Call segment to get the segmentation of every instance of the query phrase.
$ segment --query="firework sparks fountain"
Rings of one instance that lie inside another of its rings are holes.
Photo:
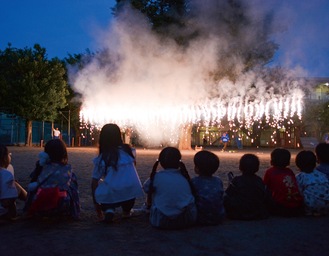
[[[158,145],[164,142],[175,145],[179,139],[179,131],[182,126],[194,124],[213,125],[221,126],[223,118],[232,126],[249,128],[255,121],[264,122],[273,127],[279,127],[283,121],[295,117],[301,118],[303,93],[297,83],[284,81],[280,83],[267,82],[254,72],[243,72],[241,61],[237,60],[233,64],[237,76],[234,82],[224,78],[215,81],[210,74],[218,69],[218,53],[226,50],[229,44],[228,39],[219,36],[209,35],[190,42],[189,47],[183,49],[169,39],[164,42],[154,35],[148,23],[139,16],[127,11],[124,15],[113,22],[108,30],[103,33],[101,46],[104,50],[94,56],[85,63],[84,68],[78,72],[72,72],[70,76],[76,90],[83,95],[83,104],[81,112],[81,120],[99,127],[109,122],[117,123],[122,128],[133,128],[146,143],[153,145]]]

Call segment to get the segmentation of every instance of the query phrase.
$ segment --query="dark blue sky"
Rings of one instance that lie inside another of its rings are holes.
[[[64,58],[69,53],[83,53],[88,48],[93,51],[97,49],[97,36],[101,30],[106,29],[111,19],[111,9],[116,0],[33,0],[28,1],[22,0],[0,0],[0,7],[2,11],[0,18],[0,49],[4,50],[9,42],[15,47],[19,48],[30,47],[37,43],[46,48],[49,58],[55,57]],[[308,77],[329,77],[329,0],[271,0],[265,1],[267,5],[272,1],[276,12],[277,18],[283,25],[282,33],[275,36],[275,41],[280,44],[280,49],[277,54],[273,64],[293,68],[300,68],[305,70]]]

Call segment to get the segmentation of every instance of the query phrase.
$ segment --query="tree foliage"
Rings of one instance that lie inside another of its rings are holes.
[[[0,51],[0,79],[1,87],[4,92],[5,97],[1,100],[1,105],[11,109],[16,114],[27,120],[27,129],[30,129],[32,120],[53,121],[58,114],[58,109],[63,108],[66,104],[66,97],[68,94],[67,84],[65,78],[65,69],[62,63],[57,58],[50,60],[47,59],[46,50],[36,43],[33,48],[27,48],[21,49],[13,48],[9,45],[4,51]],[[32,137],[32,131],[27,131],[27,144],[30,145]]]
[[[168,26],[175,25],[181,26],[185,23],[183,18],[187,12],[187,1],[183,0],[133,0],[129,1],[125,0],[117,0],[117,6],[113,9],[115,14],[121,11],[125,5],[129,5],[142,13],[146,16],[152,25],[155,30],[162,33],[167,30]]]

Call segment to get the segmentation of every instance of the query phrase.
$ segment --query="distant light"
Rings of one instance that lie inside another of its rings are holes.
[[[329,86],[329,83],[328,82],[324,84],[327,86]]]

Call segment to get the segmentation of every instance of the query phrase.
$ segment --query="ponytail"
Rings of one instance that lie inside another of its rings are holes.
[[[179,163],[179,169],[181,174],[185,177],[188,182],[192,192],[193,196],[195,196],[195,191],[193,186],[192,185],[191,179],[188,173],[187,169],[185,165],[181,160]]]
[[[187,169],[185,165],[181,160],[179,163],[179,169],[182,175],[189,181],[190,181],[190,177],[188,173]]]
[[[152,204],[152,197],[154,190],[153,183],[156,172],[159,162],[159,160],[158,160],[154,163],[151,174],[150,175],[150,180],[149,189],[147,195],[147,208],[150,209]]]

